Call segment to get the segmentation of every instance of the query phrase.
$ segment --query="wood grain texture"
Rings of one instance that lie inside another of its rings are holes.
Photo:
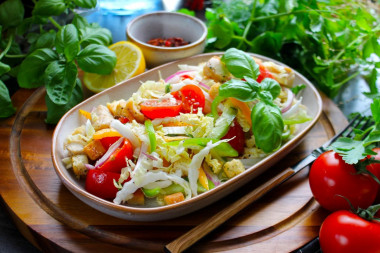
[[[135,222],[123,220],[104,214],[86,205],[70,193],[63,185],[55,173],[51,160],[51,138],[55,127],[45,124],[46,110],[44,103],[44,89],[26,90],[20,89],[12,98],[19,111],[15,117],[0,121],[0,147],[1,168],[0,189],[1,196],[16,224],[25,237],[37,247],[47,252],[105,252],[109,251],[128,252],[154,251],[162,253],[164,245],[184,234],[192,228],[210,218],[220,210],[271,178],[309,153],[324,142],[347,123],[345,117],[330,100],[324,97],[324,111],[320,120],[299,146],[272,168],[243,187],[210,206],[188,215],[168,221],[156,222]],[[308,170],[305,170],[242,211],[190,248],[190,252],[230,251],[243,252],[288,252],[298,248],[317,236],[320,224],[328,213],[320,208],[312,198],[307,179]]]

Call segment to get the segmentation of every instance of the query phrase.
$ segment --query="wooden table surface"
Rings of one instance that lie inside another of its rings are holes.
[[[21,233],[34,245],[43,251],[64,252],[104,252],[114,250],[120,252],[163,251],[163,246],[203,221],[209,218],[221,208],[272,177],[283,169],[305,156],[346,125],[347,121],[345,117],[332,101],[323,96],[324,102],[324,109],[320,120],[301,144],[286,157],[269,170],[240,189],[214,204],[191,214],[168,221],[154,222],[134,222],[118,219],[99,212],[83,203],[67,190],[56,175],[51,160],[51,138],[55,126],[45,124],[46,108],[44,101],[44,90],[27,90],[21,89],[14,94],[13,100],[18,109],[16,116],[0,121],[0,135],[1,139],[0,150],[1,167],[0,188],[1,196],[11,216]],[[328,213],[319,206],[312,197],[307,180],[308,170],[305,170],[244,210],[192,247],[189,252],[233,251],[240,252],[288,252],[297,249],[318,235],[319,226]]]

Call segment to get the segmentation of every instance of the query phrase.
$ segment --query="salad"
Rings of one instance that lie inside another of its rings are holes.
[[[292,87],[295,75],[291,69],[272,62],[260,60],[232,47],[221,56],[215,56],[197,65],[179,65],[179,71],[157,81],[145,81],[130,98],[122,99],[97,106],[90,111],[78,110],[84,123],[73,131],[65,140],[64,147],[66,154],[63,162],[67,169],[72,169],[79,180],[85,180],[85,190],[92,194],[115,203],[150,207],[174,204],[196,196],[212,189],[243,172],[248,168],[269,154],[277,150],[295,134],[298,125],[311,119],[298,93],[304,86]]]

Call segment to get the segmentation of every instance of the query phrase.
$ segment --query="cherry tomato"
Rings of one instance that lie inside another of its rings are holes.
[[[121,147],[117,148],[103,164],[98,167],[99,170],[107,171],[111,172],[120,173],[122,168],[126,167],[126,158],[131,159],[132,159],[133,153],[133,149],[131,143],[126,139],[125,139]]]
[[[260,83],[263,79],[267,78],[271,78],[274,79],[272,74],[262,65],[260,64],[259,66],[260,74],[257,79],[257,83],[258,82]]]
[[[340,210],[331,214],[326,218],[321,226],[319,234],[320,245],[323,252],[326,253],[335,252],[355,253],[359,252],[364,253],[380,252],[380,223],[375,221],[368,221],[349,211],[345,210]]]
[[[150,119],[172,117],[179,115],[180,112],[182,107],[182,102],[178,100],[174,101],[169,99],[161,99],[163,100],[155,99],[151,99],[153,100],[148,100],[141,103],[140,108],[141,106],[141,111],[144,115]]]
[[[374,174],[380,181],[380,163],[373,163],[369,165],[365,168]],[[377,153],[377,155],[373,155],[367,157],[369,158],[373,158],[380,161],[380,148],[375,148],[371,150]]]
[[[245,139],[245,135],[243,130],[239,123],[235,120],[224,137],[221,138],[224,139],[229,139],[234,137],[236,137],[228,142],[239,154],[240,155],[244,153]]]
[[[114,185],[113,181],[114,179],[118,182],[120,175],[119,173],[110,172],[97,169],[93,169],[88,171],[86,178],[85,187],[86,191],[98,197],[105,199],[112,199],[116,197],[116,194],[118,190]]]
[[[182,107],[181,112],[186,113],[197,113],[198,111],[198,107],[204,108],[205,104],[205,97],[200,87],[190,84],[182,87],[179,91],[173,92],[172,93],[173,96],[178,100],[182,101]]]
[[[349,211],[350,207],[346,200],[339,196],[343,196],[348,199],[355,208],[366,208],[374,202],[379,186],[369,174],[358,174],[354,166],[346,163],[344,161],[338,154],[333,151],[327,151],[320,155],[315,161],[310,169],[309,180],[311,190],[315,198],[321,206],[328,210],[333,211],[345,209]]]
[[[380,180],[380,163],[374,163],[367,166],[366,169],[371,172]],[[372,157],[376,160],[379,160],[380,162],[380,148],[374,148],[373,151],[377,153],[377,155],[372,155],[367,157]],[[380,186],[377,195],[375,202],[376,203],[380,203]],[[379,210],[378,216],[380,216],[380,212]]]
[[[105,137],[101,139],[100,140],[101,143],[103,147],[104,147],[107,151],[109,147],[118,140],[121,138],[118,136],[113,136],[111,137]]]

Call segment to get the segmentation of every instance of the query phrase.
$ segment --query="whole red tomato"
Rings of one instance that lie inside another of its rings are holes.
[[[379,185],[367,174],[358,174],[354,166],[346,163],[344,161],[338,154],[333,151],[327,151],[320,155],[315,161],[310,169],[309,180],[311,190],[315,198],[321,206],[328,210],[333,211],[346,209],[347,210],[351,209],[348,203],[342,196],[348,199],[355,208],[366,208],[374,203],[374,201],[379,188]]]
[[[380,223],[376,221],[368,221],[349,211],[345,210],[340,210],[329,215],[325,220],[321,226],[319,234],[320,245],[323,252],[328,253],[332,252],[337,253],[341,252],[348,253],[369,253],[380,252]]]
[[[373,163],[369,165],[365,168],[371,172],[380,180],[380,163]],[[374,148],[373,151],[377,153],[377,155],[373,155],[367,157],[372,157],[376,160],[380,161],[380,148]],[[380,186],[379,189],[375,202],[376,203],[380,203]],[[380,210],[379,213],[380,215]]]
[[[380,180],[380,163],[373,163],[369,165],[365,168],[371,172]],[[368,156],[368,158],[374,158],[376,160],[380,161],[380,148],[375,148],[371,150],[375,152],[378,154],[374,155]]]

